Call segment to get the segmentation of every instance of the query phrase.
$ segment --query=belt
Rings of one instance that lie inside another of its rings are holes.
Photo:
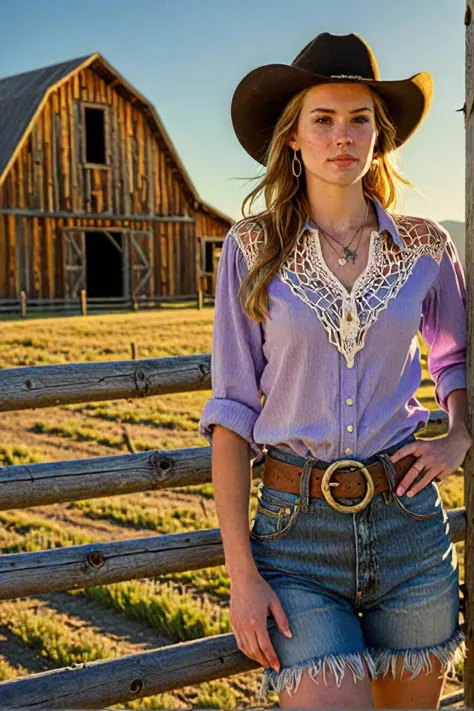
[[[348,513],[355,513],[365,508],[371,499],[377,494],[390,491],[394,488],[389,481],[384,463],[380,460],[367,466],[356,460],[345,459],[335,461],[324,470],[313,465],[311,469],[308,490],[308,496],[324,499],[335,509]],[[262,480],[265,486],[296,494],[300,493],[303,467],[274,459],[265,452],[264,469]],[[418,458],[414,455],[408,455],[390,465],[394,473],[395,488]],[[344,505],[335,500],[334,495],[338,498],[350,499],[364,497],[362,501],[353,505]],[[389,458],[384,456],[385,461]]]

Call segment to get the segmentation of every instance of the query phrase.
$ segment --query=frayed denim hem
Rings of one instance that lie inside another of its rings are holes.
[[[404,669],[412,673],[411,680],[422,673],[430,673],[432,669],[432,663],[431,654],[440,661],[442,673],[453,671],[456,663],[465,657],[465,634],[459,626],[450,638],[443,643],[429,647],[417,649],[398,649],[397,650],[368,648],[376,665],[376,677],[386,677],[390,670],[394,679],[396,678],[396,671],[397,659],[403,656],[403,664],[400,674],[400,679]]]
[[[352,672],[354,679],[354,683],[358,680],[363,680],[366,676],[365,661],[367,665],[370,681],[375,677],[375,664],[368,650],[337,655],[328,655],[318,659],[305,661],[288,668],[284,668],[277,672],[270,667],[266,668],[259,694],[259,703],[265,700],[266,695],[270,688],[278,692],[285,690],[291,697],[298,689],[303,672],[306,668],[310,676],[317,685],[319,683],[318,678],[322,676],[324,683],[328,684],[327,673],[331,672],[338,688],[341,685],[346,669]]]

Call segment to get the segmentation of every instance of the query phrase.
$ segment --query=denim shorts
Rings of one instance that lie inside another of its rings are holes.
[[[459,580],[456,550],[451,541],[447,517],[436,484],[433,480],[412,498],[385,492],[374,496],[366,508],[356,513],[339,512],[322,499],[309,496],[307,508],[301,505],[302,495],[260,485],[259,504],[250,533],[251,549],[258,571],[276,593],[288,618],[293,637],[288,639],[278,629],[271,613],[267,620],[268,633],[280,663],[280,671],[265,666],[260,693],[261,702],[270,688],[277,692],[286,690],[290,695],[297,690],[304,668],[316,683],[327,683],[329,671],[339,687],[347,670],[356,679],[385,677],[390,671],[395,677],[397,658],[403,658],[401,669],[411,672],[411,677],[431,671],[431,654],[438,658],[444,672],[464,656],[464,633],[459,624]],[[267,455],[303,467],[306,457],[269,445]],[[382,453],[390,455],[403,445],[416,439],[413,433]],[[378,460],[375,455],[361,462],[368,465]],[[338,499],[343,504],[362,500]],[[330,463],[319,461],[319,467]]]

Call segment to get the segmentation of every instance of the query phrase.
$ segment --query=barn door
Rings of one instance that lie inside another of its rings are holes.
[[[131,298],[147,297],[153,295],[153,245],[152,232],[144,232],[134,231],[129,233],[128,245],[129,281],[129,293]]]
[[[86,264],[85,233],[82,231],[75,231],[63,230],[63,244],[64,248],[63,252],[64,268],[65,298],[79,298],[81,289],[86,289]]]

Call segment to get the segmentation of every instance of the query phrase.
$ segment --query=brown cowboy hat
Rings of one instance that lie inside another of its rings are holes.
[[[265,166],[267,149],[275,125],[286,104],[296,93],[308,87],[322,83],[338,83],[352,81],[368,85],[380,95],[387,105],[396,130],[396,149],[406,142],[425,118],[431,104],[433,91],[433,79],[429,72],[420,72],[404,80],[382,81],[375,56],[369,45],[357,34],[334,34],[325,32],[316,36],[297,56],[291,65],[279,64],[264,65],[253,70],[240,81],[234,93],[231,106],[231,116],[235,132],[242,146],[256,160]]]

